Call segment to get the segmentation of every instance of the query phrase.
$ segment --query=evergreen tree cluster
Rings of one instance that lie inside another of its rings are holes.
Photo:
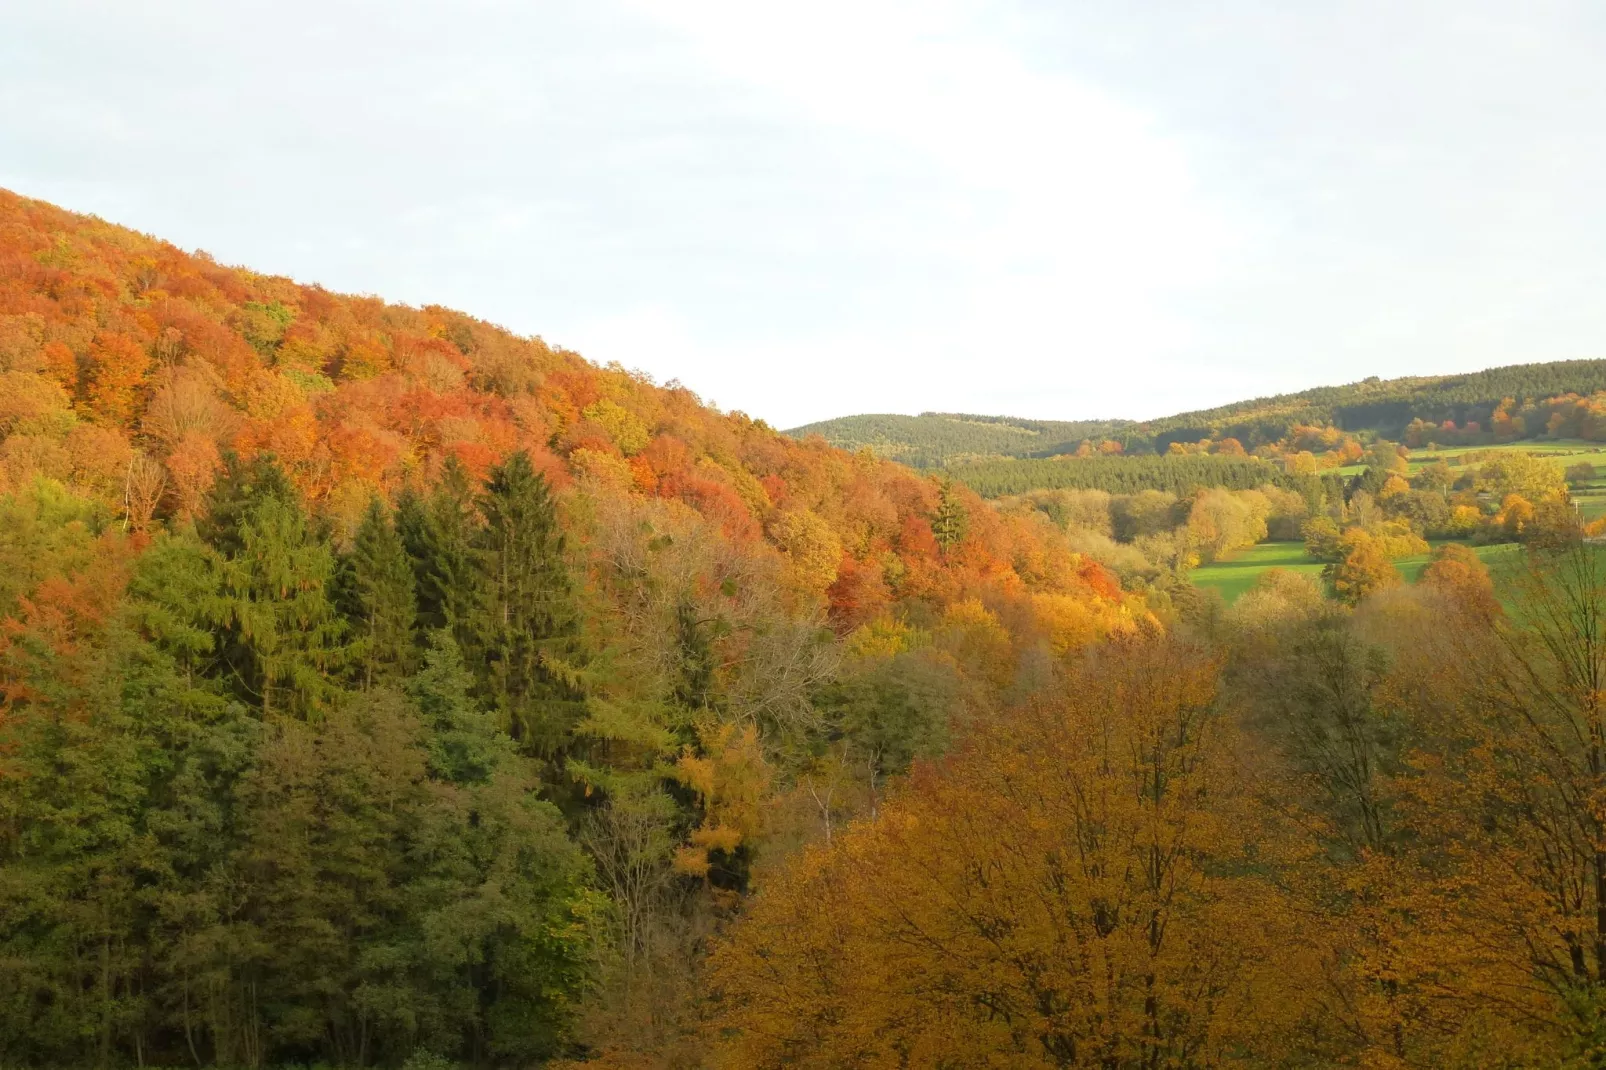
[[[1205,487],[1221,487],[1238,490],[1251,489],[1267,484],[1282,485],[1286,480],[1280,468],[1261,459],[1239,456],[1203,455],[1169,456],[1139,455],[1046,460],[1042,459],[988,462],[952,468],[952,477],[988,499],[1038,490],[1065,489],[1094,489],[1116,494],[1130,494],[1145,490],[1160,490],[1183,496]]]
[[[561,1054],[606,900],[591,889],[591,863],[572,842],[544,771],[567,744],[585,703],[579,621],[552,496],[522,454],[511,454],[480,490],[457,468],[428,493],[403,495],[395,515],[375,500],[345,552],[337,552],[271,459],[230,460],[197,524],[101,566],[107,571],[20,599],[0,652],[0,1065],[400,1065],[413,1057],[517,1064]],[[85,524],[57,528],[91,547]]]

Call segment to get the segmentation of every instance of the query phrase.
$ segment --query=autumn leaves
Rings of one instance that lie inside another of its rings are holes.
[[[1218,663],[1203,649],[1178,641],[1130,638],[1078,664],[1052,695],[982,729],[942,767],[924,769],[881,815],[809,854],[763,893],[714,962],[729,1066],[947,1065],[1090,1066],[1204,1065],[1277,1034],[1297,1005],[1274,997],[1301,946],[1298,911],[1279,875],[1294,860],[1275,811],[1255,805],[1242,737],[1217,698]]]
[[[767,882],[713,960],[717,1065],[733,1067],[940,1066],[1572,1066],[1599,1048],[1606,1006],[1606,611],[1606,557],[1586,543],[1530,551],[1497,588],[1471,553],[1444,554],[1416,587],[1385,592],[1353,609],[1311,596],[1252,601],[1203,632],[1119,637],[1066,659],[1053,686],[974,728],[946,761],[920,767],[875,817],[839,832]]]

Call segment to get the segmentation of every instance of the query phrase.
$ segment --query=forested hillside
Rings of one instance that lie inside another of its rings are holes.
[[[89,217],[0,193],[0,1066],[709,1069],[1003,1067],[1033,1070],[1584,1067],[1598,1064],[1606,1005],[1606,768],[1600,760],[1606,557],[1570,496],[1595,470],[1507,447],[1431,457],[1330,426],[1302,423],[1255,452],[1230,436],[1168,446],[1169,457],[1084,456],[997,464],[999,495],[1011,469],[1070,473],[1056,486],[985,500],[962,482],[806,439],[441,307],[409,308],[256,274]],[[1303,543],[1321,578],[1268,568],[1229,606],[1187,576],[1269,538]],[[1547,435],[1592,426],[1592,399],[1548,402]],[[1503,547],[1493,576],[1468,542]],[[1528,405],[1512,402],[1500,433],[1513,437]],[[1407,585],[1396,563],[1416,556],[1421,577]]]
[[[819,422],[792,429],[785,433],[801,440],[817,434],[834,446],[852,451],[868,448],[877,454],[917,468],[937,468],[996,457],[1044,456],[1074,450],[1083,440],[1103,441],[1132,426],[1131,421],[1048,421],[930,412],[917,416],[889,415],[852,416]]]
[[[413,1058],[518,1066],[552,1057],[682,1051],[697,1032],[705,941],[740,905],[759,867],[868,809],[912,763],[1003,703],[1015,651],[1073,649],[1149,622],[1149,611],[1036,515],[1008,516],[891,463],[786,438],[759,422],[446,309],[402,307],[230,268],[136,232],[0,193],[0,1057],[5,1065],[396,1065]]]
[[[1585,397],[1606,391],[1606,360],[1577,360],[1509,366],[1450,376],[1410,377],[1390,380],[1370,379],[1343,386],[1325,387],[1182,414],[1140,425],[1140,433],[1156,451],[1163,452],[1171,442],[1189,442],[1204,438],[1234,437],[1250,446],[1286,436],[1296,425],[1330,425],[1346,431],[1373,431],[1389,438],[1401,438],[1413,420],[1438,425],[1448,420],[1457,424],[1476,423],[1489,430],[1496,411],[1507,398],[1519,404],[1570,395]],[[1545,432],[1543,425],[1528,430],[1533,436]]]
[[[1587,399],[1606,390],[1606,360],[1578,360],[1502,367],[1466,374],[1364,381],[1263,398],[1146,421],[1117,420],[1064,422],[928,413],[917,416],[851,416],[808,425],[786,432],[801,439],[816,434],[845,449],[863,448],[920,467],[943,467],[1002,457],[1052,457],[1106,444],[1104,452],[1165,453],[1171,444],[1232,437],[1249,448],[1286,438],[1298,426],[1330,426],[1346,432],[1367,432],[1399,440],[1413,423],[1440,426],[1445,423],[1493,434],[1503,408],[1508,418],[1528,416],[1527,424],[1514,437],[1537,437],[1548,432],[1549,410],[1532,420],[1537,403],[1552,399]]]

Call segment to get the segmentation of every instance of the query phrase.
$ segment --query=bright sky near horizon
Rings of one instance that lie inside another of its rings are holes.
[[[1606,63],[1606,6],[1587,2],[1289,2],[834,0],[789,5],[729,0],[275,0],[9,1],[0,42],[0,186],[209,251],[221,261],[408,303],[439,303],[668,380],[783,427],[854,412],[968,411],[1052,418],[1143,417],[1325,383],[1606,354]]]

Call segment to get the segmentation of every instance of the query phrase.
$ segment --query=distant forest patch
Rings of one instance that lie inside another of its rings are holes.
[[[1286,438],[1298,426],[1323,426],[1399,440],[1414,426],[1454,424],[1453,434],[1492,434],[1504,417],[1519,418],[1547,399],[1575,397],[1582,400],[1606,390],[1606,360],[1575,360],[1509,366],[1456,375],[1377,379],[1249,400],[1149,421],[1120,420],[1053,421],[928,412],[918,416],[860,415],[813,423],[785,432],[798,439],[818,434],[833,446],[853,450],[866,449],[917,468],[940,468],[1006,458],[1045,458],[1077,452],[1085,443],[1093,453],[1106,442],[1126,453],[1164,453],[1172,446],[1233,437],[1247,449]],[[1513,437],[1530,438],[1549,433],[1547,415],[1514,429]]]

